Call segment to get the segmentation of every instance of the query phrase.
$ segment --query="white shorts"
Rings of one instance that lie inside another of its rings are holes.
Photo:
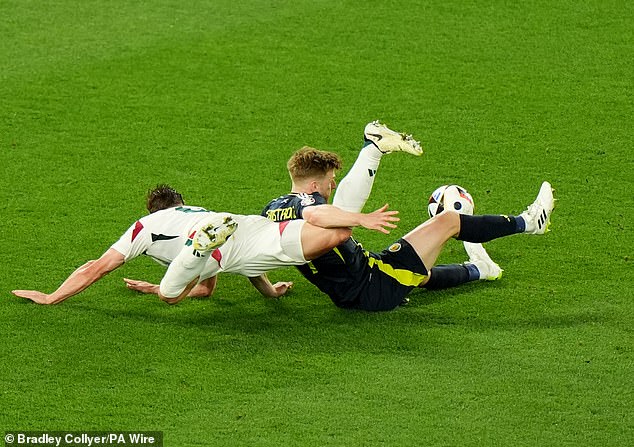
[[[284,253],[292,259],[304,264],[308,262],[305,258],[302,245],[301,236],[302,229],[306,221],[299,219],[301,220],[295,220],[278,223],[281,236],[280,242]]]
[[[274,269],[282,267],[303,264],[307,262],[304,256],[301,241],[301,233],[305,220],[296,220],[278,223],[259,216],[233,216],[238,224],[238,228],[232,237],[212,255],[216,257],[222,272],[237,273],[249,277],[255,277]]]

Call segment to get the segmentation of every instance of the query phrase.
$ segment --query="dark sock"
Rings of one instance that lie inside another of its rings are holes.
[[[439,265],[432,268],[430,272],[431,274],[429,280],[423,287],[429,290],[439,290],[458,286],[465,283],[479,279],[480,274],[477,268],[472,264],[451,264],[449,265]]]
[[[519,217],[499,215],[466,215],[460,214],[461,230],[456,238],[459,240],[476,243],[486,242],[498,238],[524,232],[525,228],[525,222],[523,218]]]

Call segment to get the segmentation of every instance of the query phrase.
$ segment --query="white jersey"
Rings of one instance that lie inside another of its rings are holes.
[[[306,263],[301,246],[301,231],[304,221],[300,220],[277,223],[261,216],[230,215],[238,225],[233,235],[220,247],[209,254],[202,255],[194,250],[192,246],[193,238],[197,230],[217,214],[199,207],[180,206],[159,211],[143,217],[133,224],[111,248],[122,254],[126,262],[140,255],[147,255],[163,265],[169,267],[166,277],[177,278],[168,282],[179,283],[191,275],[191,270],[183,271],[182,265],[173,265],[174,259],[188,259],[197,265],[195,275],[201,281],[222,272],[235,273],[250,277],[258,276],[273,269],[290,265],[298,265]]]
[[[305,221],[297,220],[277,223],[261,216],[232,215],[230,215],[237,225],[235,232],[219,247],[211,252],[201,253],[192,248],[191,239],[187,240],[183,248],[170,265],[160,284],[161,294],[166,297],[178,297],[195,278],[204,279],[215,275],[221,272],[236,273],[249,277],[256,277],[276,268],[292,265],[300,265],[306,263],[303,253],[301,241],[301,231]],[[218,216],[209,212],[208,218],[198,222],[192,230],[192,239],[196,232],[208,225],[218,221]]]
[[[183,248],[194,226],[209,215],[208,211],[201,207],[180,206],[158,211],[141,218],[135,222],[111,248],[124,255],[126,262],[142,254],[150,257],[164,266],[168,266]]]

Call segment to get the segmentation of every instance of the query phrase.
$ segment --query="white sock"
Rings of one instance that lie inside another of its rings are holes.
[[[383,154],[379,150],[373,143],[371,143],[362,148],[357,159],[347,174],[339,183],[334,196],[333,205],[350,212],[361,212],[371,192],[380,161]]]

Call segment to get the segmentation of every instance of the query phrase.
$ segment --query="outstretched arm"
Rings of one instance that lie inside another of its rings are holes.
[[[191,298],[196,298],[209,297],[214,293],[217,283],[217,276],[213,276],[213,277],[203,280],[191,289],[187,296]],[[150,294],[158,294],[160,285],[138,280],[123,278],[127,288],[143,293]]]
[[[391,222],[397,222],[401,219],[397,218],[398,211],[387,211],[388,203],[371,213],[357,213],[345,211],[335,206],[324,204],[325,205],[310,206],[303,209],[302,215],[305,220],[313,225],[324,228],[354,227],[358,226],[388,234],[389,230],[397,227]]]
[[[50,294],[46,294],[42,292],[33,290],[15,290],[11,292],[18,297],[25,298],[39,304],[57,304],[70,297],[79,293],[124,263],[124,255],[113,249],[109,249],[99,259],[89,261],[75,270],[59,287],[56,291]]]
[[[249,280],[258,291],[263,295],[267,297],[273,298],[277,298],[283,295],[293,286],[293,282],[278,282],[272,285],[266,274],[263,274],[257,277],[250,277]]]

